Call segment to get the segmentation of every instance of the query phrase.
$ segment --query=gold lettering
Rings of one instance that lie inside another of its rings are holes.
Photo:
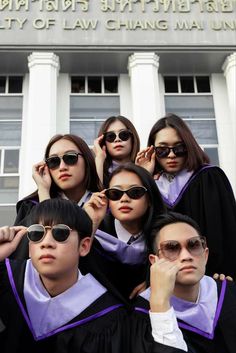
[[[208,0],[206,4],[206,5],[207,12],[216,12],[220,11],[218,9],[218,1],[216,0]]]
[[[221,0],[221,6],[223,14],[225,12],[233,12],[233,7],[232,0]]]
[[[16,10],[18,10],[23,6],[24,6],[26,11],[30,10],[29,9],[29,5],[28,0],[17,0],[16,3]]]
[[[87,12],[89,8],[89,0],[62,0],[62,7],[63,11],[67,11],[69,7],[72,11],[76,11],[76,6],[77,2],[79,5],[81,2],[81,9],[83,12]]]
[[[203,30],[203,24],[195,20],[191,21],[184,20],[180,20],[176,22],[174,29],[177,30],[193,30],[191,29]]]
[[[64,19],[63,22],[63,29],[68,30],[73,30],[77,29],[88,30],[90,29],[95,30],[97,26],[98,20],[92,20],[80,19],[76,19],[72,25],[69,25],[67,21],[67,20]]]
[[[0,10],[2,10],[6,8],[8,5],[8,10],[12,10],[12,0],[0,0]]]

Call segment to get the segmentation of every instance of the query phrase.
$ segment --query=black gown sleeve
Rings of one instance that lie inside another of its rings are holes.
[[[230,184],[224,172],[219,167],[212,167],[202,171],[197,175],[186,189],[179,201],[172,210],[178,212],[185,214],[191,217],[199,224],[202,234],[206,237],[209,250],[209,257],[206,274],[211,276],[215,273],[223,273],[229,275],[236,279],[236,259],[235,255],[236,241],[236,205],[234,195]]]

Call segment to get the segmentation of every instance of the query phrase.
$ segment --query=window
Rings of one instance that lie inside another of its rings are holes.
[[[22,89],[22,78],[18,76],[15,77],[11,76],[9,77],[0,77],[0,158],[0,226],[13,223],[15,218],[15,204],[18,200],[19,176],[19,157],[21,141],[22,109],[23,102]]]
[[[193,134],[198,142],[210,158],[212,164],[219,165],[218,152],[218,141],[213,100],[210,88],[210,81],[209,76],[180,76],[164,76],[165,94],[165,103],[166,113],[173,113],[183,118],[190,128]]]
[[[23,81],[23,77],[21,76],[10,76],[4,77],[6,76],[0,76],[0,94],[17,94],[22,93]]]
[[[85,140],[89,145],[93,145],[93,141],[97,137],[100,127],[104,120],[113,115],[120,115],[120,99],[118,93],[118,76],[73,76],[71,79],[71,87],[70,108],[70,132],[79,136]]]
[[[209,76],[192,76],[182,75],[180,76],[164,76],[164,80],[165,92],[166,94],[170,93],[177,93],[182,94],[189,93],[189,94],[196,93],[194,94],[201,93],[211,93],[210,82]]]
[[[74,76],[72,77],[71,78],[71,93],[80,94],[118,94],[118,77],[116,76]]]

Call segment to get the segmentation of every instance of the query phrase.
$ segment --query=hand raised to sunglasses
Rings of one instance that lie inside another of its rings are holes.
[[[138,152],[138,153],[135,160],[135,164],[140,166],[144,168],[151,174],[153,174],[155,166],[155,151],[153,146],[150,146]]]
[[[177,274],[180,268],[177,264],[168,260],[164,258],[159,259],[157,255],[151,255],[152,259],[152,264],[150,268],[150,283],[151,289],[150,304],[150,308],[152,312],[163,312],[167,311],[170,307],[170,298],[173,293]]]
[[[106,214],[108,203],[108,201],[105,195],[105,190],[104,190],[100,192],[93,193],[89,201],[84,204],[83,208],[89,216],[91,219],[93,223],[93,235],[95,232],[104,218]]]
[[[38,189],[39,201],[41,202],[45,200],[50,198],[50,189],[52,181],[49,169],[46,164],[44,160],[32,166],[32,175],[34,180],[37,185]]]
[[[106,153],[106,147],[105,145],[101,146],[102,141],[103,141],[104,136],[103,134],[94,140],[94,142],[93,151],[95,155],[95,161],[97,173],[101,182],[103,183],[103,176],[104,162],[106,158],[107,154]]]
[[[27,228],[23,226],[15,226],[13,227],[5,226],[0,228],[0,261],[2,261],[6,258],[10,256],[16,249],[22,238],[26,233],[27,232]]]

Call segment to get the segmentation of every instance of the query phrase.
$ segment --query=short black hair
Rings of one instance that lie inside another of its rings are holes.
[[[159,215],[152,224],[152,226],[149,239],[150,241],[148,248],[151,253],[156,253],[156,240],[158,235],[161,230],[161,229],[170,224],[179,223],[186,223],[195,229],[199,236],[202,236],[200,228],[198,224],[193,219],[186,215],[175,212],[170,212]]]
[[[90,218],[86,212],[73,201],[57,198],[49,199],[41,202],[34,207],[31,214],[31,224],[35,224],[40,222],[45,225],[50,226],[54,224],[66,224],[72,229],[77,231],[79,235],[80,239],[91,236],[92,234],[92,222]]]

